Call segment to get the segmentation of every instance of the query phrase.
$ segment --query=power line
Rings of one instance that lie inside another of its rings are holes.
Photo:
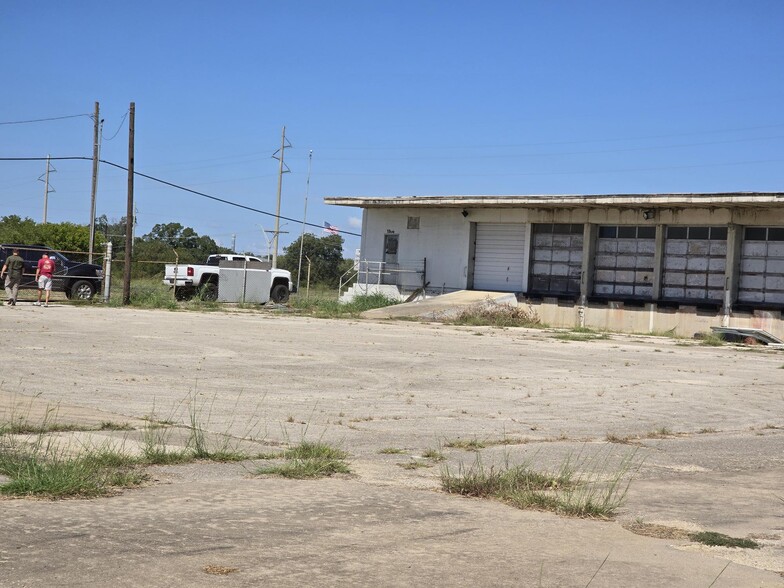
[[[491,159],[511,159],[527,157],[553,157],[577,155],[584,155],[618,153],[663,150],[691,147],[716,145],[784,138],[784,134],[775,136],[755,137],[739,139],[731,139],[716,141],[688,143],[679,143],[666,145],[582,151],[571,151],[544,153],[540,152],[501,154],[489,155],[491,154],[456,156],[414,156],[392,157],[366,158],[323,158],[327,161],[371,161],[375,162],[398,161],[447,160],[445,161],[460,160]]]
[[[102,138],[107,141],[110,141],[114,139],[120,131],[130,111],[129,109],[123,116],[121,121],[116,132],[109,138],[104,137],[102,131],[101,134]]]
[[[238,203],[201,192],[190,189],[186,187],[139,172],[133,171],[135,175],[187,192],[215,201],[253,212],[288,221],[298,223],[302,222],[301,220],[283,216]],[[100,160],[100,162],[122,170],[127,171],[127,168],[118,164],[104,160]],[[360,237],[361,234],[351,232],[343,230],[338,230],[339,233]],[[311,223],[304,223],[308,226],[320,229],[324,226]]]
[[[5,125],[26,124],[31,123],[44,122],[67,119],[74,118],[83,117],[91,117],[91,114],[77,114],[75,115],[71,115],[58,117],[54,117],[38,119],[25,120],[19,121],[12,121],[0,122],[0,125]]]
[[[751,165],[773,163],[782,163],[783,159],[771,159],[767,160],[759,160],[728,162],[711,164],[700,164],[638,168],[610,169],[563,171],[492,173],[473,174],[469,173],[461,174],[454,173],[444,174],[400,174],[336,172],[320,172],[320,176],[345,176],[368,177],[405,177],[409,178],[426,177],[444,177],[448,178],[459,177],[501,177],[534,176],[586,175],[591,174],[620,173],[648,171],[662,171],[682,169],[705,168],[731,166]]]
[[[784,127],[784,123],[776,123],[772,124],[747,127],[731,128],[665,134],[607,138],[599,138],[563,141],[554,141],[527,143],[492,144],[476,145],[420,146],[416,149],[425,150],[468,149],[502,148],[519,147],[529,147],[563,145],[628,141],[706,135],[778,128]],[[396,147],[361,146],[355,147],[332,147],[323,149],[346,151],[364,151],[371,150],[388,151],[411,150],[410,146]]]
[[[68,157],[49,157],[51,158],[43,157],[0,157],[0,161],[44,161],[48,159],[51,160],[92,160],[92,157],[76,156],[72,156]]]
[[[219,202],[243,209],[272,217],[277,217],[274,213],[268,212],[204,193],[196,191],[180,185],[136,171],[134,171],[134,175],[138,176],[184,191]],[[41,157],[0,157],[0,161],[39,161],[48,159]],[[72,157],[51,157],[50,160],[92,160],[92,157],[74,156]],[[100,159],[100,162],[125,171],[129,171],[127,167],[106,160]],[[297,223],[303,222],[299,219],[296,219],[283,216],[278,216],[281,219]],[[339,233],[360,237],[360,234],[343,230],[338,230]],[[304,224],[314,228],[323,229],[323,226],[311,223]]]

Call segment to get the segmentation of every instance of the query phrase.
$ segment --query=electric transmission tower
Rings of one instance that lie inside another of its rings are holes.
[[[285,134],[286,129],[284,125],[282,132],[281,146],[280,149],[273,153],[272,158],[279,160],[279,175],[277,193],[277,203],[275,219],[275,226],[273,240],[274,245],[273,250],[272,267],[276,269],[277,265],[278,244],[280,231],[280,214],[281,202],[282,182],[283,174],[291,171],[284,162],[285,148],[291,148],[292,146],[287,140]]]
[[[49,194],[57,191],[49,185],[49,176],[50,172],[55,172],[57,171],[51,163],[50,160],[50,155],[48,155],[46,162],[46,169],[45,173],[38,177],[38,181],[41,181],[45,183],[43,214],[42,224],[46,224],[47,222],[48,198]]]

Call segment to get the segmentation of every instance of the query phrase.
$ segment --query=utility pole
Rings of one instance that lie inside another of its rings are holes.
[[[232,234],[232,252],[235,253],[236,253],[236,234]]]
[[[133,199],[134,177],[134,143],[135,121],[135,103],[131,101],[129,113],[129,136],[128,159],[128,189],[127,204],[126,227],[126,235],[124,259],[123,305],[130,305],[131,268],[132,248],[134,225],[134,212]]]
[[[284,171],[284,154],[286,146],[291,147],[291,144],[287,145],[285,135],[286,129],[284,125],[282,133],[281,147],[279,151],[280,155],[279,160],[279,176],[277,192],[277,203],[275,221],[275,227],[273,239],[274,243],[272,265],[273,269],[277,267],[277,259],[279,236],[281,199],[282,185],[282,179]],[[274,154],[272,158],[276,158]]]
[[[90,223],[88,263],[93,264],[93,259],[95,232],[96,199],[97,187],[98,166],[99,152],[99,102],[96,101],[94,112],[94,137],[92,175],[91,192]]]
[[[262,225],[260,228],[267,244],[267,252],[266,261],[270,261],[270,255],[271,243],[274,241],[278,234],[288,234],[288,231],[283,231],[279,230],[275,231],[272,229],[266,229],[266,231]],[[272,240],[267,236],[268,232],[273,234]],[[275,267],[274,265],[271,267]]]
[[[304,207],[301,237],[299,257],[297,277],[297,283],[296,281],[297,291],[299,292],[302,263],[305,227],[306,223],[307,207],[309,192],[312,158],[313,151],[310,149],[308,159],[308,170],[306,184],[306,189],[304,203]]]
[[[48,194],[56,191],[52,188],[50,188],[49,180],[49,176],[50,170],[56,172],[57,170],[51,165],[50,160],[50,155],[47,155],[46,166],[46,170],[44,174],[38,178],[39,181],[43,181],[45,184],[44,203],[43,210],[43,217],[42,224],[46,224],[47,222],[48,200]]]

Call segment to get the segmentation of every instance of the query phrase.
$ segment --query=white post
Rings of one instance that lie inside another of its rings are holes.
[[[301,237],[296,286],[299,292],[302,262],[303,253],[304,237],[306,221],[307,209],[311,171],[312,157],[313,151],[310,149],[308,163],[308,169],[304,202],[304,207]]]
[[[306,299],[307,300],[309,300],[309,289],[310,281],[311,265],[311,261],[309,257],[305,256],[305,258],[308,262],[307,275]]]
[[[104,303],[108,303],[110,298],[111,271],[112,255],[112,244],[110,240],[106,244],[105,272],[104,277]]]

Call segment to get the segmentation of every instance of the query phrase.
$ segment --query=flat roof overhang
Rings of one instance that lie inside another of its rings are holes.
[[[578,195],[544,195],[492,196],[488,195],[462,196],[345,197],[324,197],[324,203],[332,205],[365,208],[392,208],[396,207],[417,208],[585,208],[606,207],[637,208],[671,208],[675,207],[704,208],[762,208],[784,204],[784,192],[735,192],[733,193],[690,193],[644,194]]]

